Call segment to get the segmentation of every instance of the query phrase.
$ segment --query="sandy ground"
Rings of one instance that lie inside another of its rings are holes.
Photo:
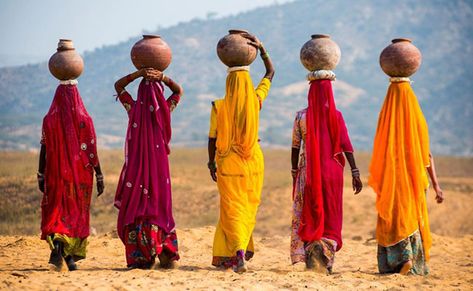
[[[473,235],[468,234],[460,237],[434,235],[434,244],[429,265],[432,273],[427,277],[377,274],[376,243],[372,236],[375,216],[371,215],[359,219],[362,207],[372,204],[374,198],[369,194],[356,198],[349,194],[345,200],[345,212],[346,222],[344,247],[337,255],[333,274],[329,276],[322,275],[305,270],[302,264],[291,266],[289,256],[289,235],[256,235],[256,255],[249,265],[249,272],[241,275],[228,271],[217,270],[210,265],[214,226],[178,229],[181,259],[177,267],[172,270],[157,269],[153,270],[129,270],[125,268],[124,248],[114,232],[111,232],[90,237],[88,258],[78,263],[80,270],[73,272],[59,272],[51,271],[47,263],[49,252],[47,245],[36,236],[0,236],[0,289],[31,289],[36,290],[53,289],[87,289],[106,290],[110,289],[125,290],[147,288],[159,288],[180,290],[199,289],[203,290],[236,289],[260,290],[265,289],[303,289],[338,290],[342,289],[411,290],[473,290]],[[277,215],[281,221],[291,219],[285,215],[279,216],[273,208],[273,223],[278,224]],[[260,213],[262,228],[257,232],[264,233],[269,223],[265,223],[265,213]]]
[[[0,288],[41,290],[50,289],[86,289],[105,290],[110,289],[125,290],[147,288],[158,288],[182,290],[197,289],[205,290],[234,289],[234,288],[255,290],[266,289],[324,289],[337,290],[343,289],[416,290],[430,289],[435,290],[473,290],[473,257],[464,251],[473,248],[473,236],[469,235],[458,240],[434,235],[435,243],[430,264],[431,273],[428,277],[392,275],[380,275],[376,273],[376,243],[372,240],[345,240],[345,247],[338,253],[334,274],[330,276],[304,271],[304,267],[300,264],[293,266],[289,262],[288,250],[289,236],[277,236],[256,239],[257,254],[249,264],[249,272],[241,275],[228,271],[217,270],[209,265],[214,227],[179,230],[181,257],[180,264],[174,270],[128,270],[124,267],[125,261],[121,242],[111,234],[91,238],[89,247],[90,251],[87,259],[79,263],[80,270],[73,272],[51,272],[47,264],[48,250],[36,237],[1,237],[0,242],[1,246],[0,275]]]
[[[181,261],[175,270],[126,270],[124,248],[114,232],[117,214],[112,205],[122,158],[122,151],[104,151],[101,156],[106,182],[106,191],[99,199],[94,199],[91,209],[91,234],[87,259],[78,263],[80,270],[73,272],[51,272],[48,265],[49,251],[47,244],[39,239],[40,202],[41,196],[37,191],[35,177],[37,162],[37,155],[18,153],[0,153],[0,262],[0,289],[66,290],[89,289],[108,290],[112,289],[131,290],[146,288],[157,288],[181,290],[192,289],[288,289],[353,290],[364,289],[387,290],[473,290],[473,176],[473,158],[439,157],[436,161],[440,179],[446,199],[442,205],[436,205],[432,189],[428,194],[429,217],[434,240],[429,263],[431,274],[425,277],[377,274],[375,230],[376,222],[375,195],[368,186],[359,195],[354,196],[350,188],[344,188],[344,225],[343,229],[344,245],[336,257],[333,276],[325,276],[304,270],[304,265],[291,266],[289,256],[289,239],[291,215],[291,191],[289,151],[265,150],[266,167],[264,188],[255,231],[256,255],[249,265],[249,272],[241,275],[217,270],[211,266],[211,248],[215,224],[218,217],[218,192],[207,171],[205,149],[174,150],[172,157],[173,209],[178,228]],[[366,186],[367,170],[369,155],[358,152],[357,159]],[[345,186],[349,187],[351,180],[346,170]]]

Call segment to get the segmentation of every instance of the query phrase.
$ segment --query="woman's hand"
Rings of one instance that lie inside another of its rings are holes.
[[[353,194],[357,195],[356,194],[360,193],[363,187],[363,185],[361,180],[359,176],[353,176],[352,179],[352,184],[353,190],[356,192]]]
[[[435,193],[436,191],[436,196],[435,198],[438,204],[442,203],[444,200],[443,192],[439,185],[438,185],[434,187]]]
[[[104,183],[104,177],[102,173],[100,171],[100,174],[96,174],[96,182],[97,192],[97,197],[99,197],[104,191],[105,186]]]
[[[97,193],[98,191],[97,197],[98,197],[104,192],[105,184],[104,186],[104,182],[103,180],[101,181],[97,181]]]
[[[217,180],[216,169],[214,170],[210,170],[210,174],[213,181],[216,182],[217,182]]]
[[[215,161],[211,161],[207,163],[207,165],[209,169],[211,177],[214,182],[217,182],[217,176],[216,174],[217,170],[216,163]]]
[[[263,45],[262,43],[256,36],[249,33],[243,33],[242,36],[249,40],[248,44],[253,46],[257,49],[263,49]]]
[[[144,68],[146,69],[141,69],[140,72],[145,79],[151,81],[161,81],[163,78],[164,74],[160,71],[156,69],[150,68]]]

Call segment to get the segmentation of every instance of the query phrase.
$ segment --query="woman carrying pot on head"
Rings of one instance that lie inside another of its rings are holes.
[[[169,57],[165,60],[165,64],[156,64],[152,62],[167,52],[160,51],[157,56],[151,56],[151,62],[143,59],[139,52],[134,61],[135,67],[147,66],[118,80],[114,85],[119,99],[127,111],[129,120],[125,143],[125,162],[119,180],[114,204],[119,210],[117,228],[119,236],[125,246],[127,266],[131,268],[150,268],[154,266],[157,255],[161,266],[165,268],[172,268],[175,261],[179,259],[177,239],[172,209],[171,181],[168,157],[170,153],[169,143],[171,138],[171,113],[178,103],[183,93],[183,88],[161,72],[170,64],[170,48]],[[158,48],[162,49],[165,43],[156,36],[145,36],[145,39],[135,45],[135,49],[139,44],[154,47],[158,41]],[[142,77],[138,91],[138,97],[135,101],[125,89],[130,82]],[[164,84],[172,91],[172,95],[166,100],[164,96]],[[132,58],[136,51],[132,50]],[[137,60],[143,63],[137,64]]]
[[[241,31],[231,31],[229,35],[220,40],[217,51],[221,60],[229,66],[226,81],[226,92],[224,98],[213,102],[211,111],[208,150],[209,156],[208,165],[211,177],[217,184],[220,195],[220,215],[213,243],[213,265],[218,267],[233,268],[235,272],[246,272],[245,259],[249,260],[254,254],[254,250],[252,234],[255,226],[257,210],[259,206],[263,182],[264,166],[263,154],[258,143],[259,112],[268,93],[274,73],[274,69],[268,53],[257,37]],[[255,59],[258,48],[267,71],[255,90],[249,73],[249,64]],[[239,55],[235,50],[243,53],[243,58],[238,59]],[[253,57],[245,55],[249,51],[253,53]]]
[[[340,56],[338,45],[325,35],[315,35],[301,48],[301,60],[305,67],[311,71],[308,75],[310,86],[308,96],[308,107],[296,113],[293,129],[292,154],[293,200],[293,208],[291,242],[290,250],[292,263],[305,262],[308,269],[324,273],[331,273],[336,252],[342,248],[343,197],[343,172],[345,163],[344,154],[351,168],[353,189],[357,195],[362,189],[362,183],[360,179],[360,173],[356,166],[353,150],[342,114],[337,109],[335,105],[332,87],[332,83],[335,79],[335,74],[331,71],[338,63]]]
[[[375,137],[371,162],[369,184],[376,194],[376,207],[378,214],[376,233],[378,245],[377,257],[379,273],[391,273],[427,275],[429,271],[427,264],[430,256],[430,250],[432,243],[428,216],[426,192],[429,185],[428,174],[432,181],[436,196],[437,203],[442,203],[444,199],[437,177],[433,158],[430,152],[428,126],[416,96],[411,86],[409,77],[417,71],[421,62],[421,52],[407,39],[394,39],[391,44],[382,51],[380,58],[380,63],[384,72],[391,77],[389,87],[379,116],[377,129]]]
[[[43,120],[40,156],[37,177],[40,191],[44,193],[41,205],[42,212],[41,229],[41,238],[49,243],[51,249],[50,262],[58,271],[62,268],[64,258],[70,272],[77,269],[75,262],[86,257],[87,238],[89,234],[89,227],[90,207],[93,188],[93,174],[96,174],[98,197],[104,192],[104,181],[97,153],[97,140],[93,122],[84,105],[78,90],[76,78],[82,73],[83,63],[81,57],[76,53],[70,40],[60,40],[57,53],[52,56],[49,62],[50,71],[57,78],[61,80],[49,110]]]

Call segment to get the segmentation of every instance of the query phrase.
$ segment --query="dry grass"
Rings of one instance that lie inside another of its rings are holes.
[[[0,157],[2,162],[0,166],[0,234],[38,234],[40,230],[40,203],[42,195],[37,188],[35,175],[37,168],[37,154],[21,152],[1,152]],[[193,149],[174,149],[171,155],[171,164],[173,191],[174,215],[179,228],[189,228],[215,224],[218,217],[218,192],[216,186],[210,179],[206,166],[207,156],[206,149],[197,148]],[[431,195],[429,199],[429,204],[432,228],[437,234],[452,235],[473,234],[473,223],[469,217],[473,200],[473,158],[436,157],[436,161],[439,174],[447,199],[443,206],[436,206]],[[290,151],[270,149],[265,151],[265,183],[260,210],[258,216],[256,234],[261,235],[288,235],[291,213]],[[117,212],[113,205],[116,186],[123,161],[123,154],[121,150],[107,150],[100,153],[101,162],[105,176],[106,189],[104,194],[98,198],[94,197],[91,209],[91,225],[99,234],[115,229]],[[350,193],[350,189],[346,187],[345,200],[345,222],[344,233],[351,237],[371,235],[375,225],[376,212],[374,206],[374,194],[367,188],[360,195],[355,197]],[[366,153],[357,153],[357,161],[361,170],[365,184],[370,156]],[[365,228],[372,229],[369,233],[358,233]],[[346,186],[350,186],[350,179],[346,179]]]

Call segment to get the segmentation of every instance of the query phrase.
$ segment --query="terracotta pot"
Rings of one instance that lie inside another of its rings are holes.
[[[421,52],[412,44],[410,39],[402,38],[393,39],[391,44],[384,49],[381,54],[379,59],[380,65],[383,71],[388,75],[392,77],[408,77],[412,75],[417,71],[421,64],[421,58],[422,60]]]
[[[57,52],[50,57],[48,65],[50,71],[53,76],[60,80],[68,80],[75,79],[79,77],[83,71],[84,64],[82,59],[80,55],[75,51],[72,40],[60,39],[58,45]]]
[[[306,42],[302,47],[300,51],[300,58],[301,62],[306,69],[310,71],[321,70],[332,70],[336,67],[340,60],[341,52],[339,46],[331,39],[329,35],[316,34],[311,36],[312,39]]]
[[[217,54],[219,58],[223,63],[229,67],[240,66],[246,66],[251,64],[255,59],[257,55],[257,49],[253,46],[248,44],[248,39],[244,38],[241,34],[248,32],[244,30],[235,30],[229,30],[229,34],[220,39],[217,45]]]
[[[137,69],[148,68],[153,68],[158,70],[163,71],[168,67],[171,62],[172,58],[172,53],[170,48],[166,42],[162,40],[161,36],[155,35],[143,35],[143,39],[135,43],[131,51],[131,59],[134,65]]]

